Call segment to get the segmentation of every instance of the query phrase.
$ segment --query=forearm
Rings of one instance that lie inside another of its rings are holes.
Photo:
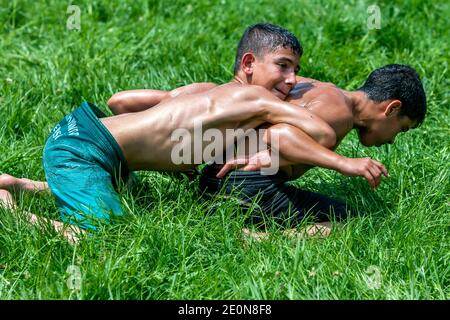
[[[155,90],[150,89],[132,90],[123,91],[115,94],[108,100],[108,105],[114,114],[118,114],[143,111],[160,103],[162,100],[188,94],[200,93],[211,89],[218,85],[212,83],[195,83],[177,88],[171,91]]]
[[[267,104],[270,107],[265,109],[269,112],[266,113],[267,121],[273,124],[288,124],[300,130],[308,135],[312,138],[311,141],[315,141],[328,148],[332,148],[336,143],[336,134],[332,127],[322,119],[306,109],[284,102],[278,102],[268,101]]]
[[[334,170],[338,170],[341,162],[344,158],[316,141],[303,131],[290,125],[281,124],[279,125],[275,125],[266,130],[264,137],[265,142],[273,149],[278,150],[281,160],[280,165],[296,165],[300,164],[321,167]]]
[[[114,114],[118,114],[142,111],[154,106],[161,102],[165,98],[169,97],[169,92],[167,91],[146,89],[142,89],[140,90],[130,90],[119,92],[115,94],[109,99],[107,103],[111,110]]]

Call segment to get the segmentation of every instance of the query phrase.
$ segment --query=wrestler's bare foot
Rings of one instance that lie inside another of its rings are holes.
[[[36,224],[40,224],[44,223],[47,224],[51,224],[58,233],[62,234],[67,241],[72,244],[77,244],[80,240],[81,236],[85,235],[85,230],[79,228],[71,225],[66,225],[59,221],[51,220],[41,217],[39,217],[33,214],[29,213],[29,219],[31,223]]]
[[[12,192],[16,192],[21,190],[26,191],[31,191],[36,192],[43,191],[47,191],[49,190],[47,182],[37,181],[25,178],[18,178],[8,174],[0,174],[0,189],[4,189]]]
[[[25,213],[28,217],[29,222],[33,224],[42,225],[48,224],[52,225],[54,229],[64,237],[68,242],[72,244],[76,244],[79,242],[80,238],[85,232],[85,231],[81,229],[74,226],[69,225],[65,225],[61,222],[47,219],[42,217],[39,217],[31,213]],[[16,204],[12,195],[9,191],[0,189],[0,206],[10,210],[16,210]]]
[[[305,227],[299,230],[295,229],[288,229],[283,231],[282,234],[289,237],[298,237],[302,238],[311,237],[317,237],[324,238],[329,236],[331,232],[331,222],[322,222]],[[242,235],[247,239],[251,237],[258,242],[269,239],[270,233],[266,232],[260,232],[252,231],[247,228],[242,228]]]
[[[259,242],[263,240],[267,240],[270,234],[267,232],[261,232],[251,231],[251,230],[247,228],[243,228],[242,231],[242,236],[243,234],[244,238],[248,238],[250,237]]]
[[[329,222],[321,222],[323,223],[318,223],[304,227],[304,228],[299,230],[295,229],[288,229],[284,231],[283,232],[284,235],[292,237],[315,237],[324,238],[329,236],[331,232],[331,223]]]

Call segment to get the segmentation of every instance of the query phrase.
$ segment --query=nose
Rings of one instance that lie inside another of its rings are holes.
[[[294,72],[290,72],[288,76],[285,81],[286,84],[292,88],[296,85],[296,73]]]

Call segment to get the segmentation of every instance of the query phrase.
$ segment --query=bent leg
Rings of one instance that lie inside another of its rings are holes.
[[[269,233],[263,231],[266,225],[264,216],[273,218],[282,225],[292,225],[292,223],[285,224],[288,222],[294,222],[294,226],[300,223],[304,216],[304,209],[298,210],[294,204],[299,195],[298,194],[301,190],[289,186],[284,183],[285,177],[281,172],[277,175],[273,176],[266,176],[262,175],[258,172],[236,171],[232,171],[223,179],[216,178],[216,174],[219,168],[211,165],[204,168],[200,180],[200,187],[205,195],[221,194],[223,192],[228,195],[231,195],[238,200],[244,210],[249,208],[256,201],[257,205],[253,208],[252,213],[247,222],[259,229],[257,231],[246,228],[242,228],[242,235],[245,239],[252,238],[257,241],[265,240],[269,237]],[[283,235],[307,237],[314,236],[325,237],[329,235],[331,231],[331,223],[326,221],[330,219],[321,219],[321,222],[303,227],[299,230],[295,229],[288,229],[283,231]],[[313,206],[310,203],[318,199],[309,199],[307,206]],[[301,198],[305,200],[305,195],[300,194]],[[325,208],[320,209],[325,212]]]
[[[48,219],[47,218],[39,217],[34,214],[27,212],[26,215],[30,223],[44,227],[47,225],[51,225],[57,233],[59,233],[70,243],[74,244],[79,242],[79,236],[85,233],[85,231],[81,229],[74,226],[65,225],[61,222]],[[5,190],[0,190],[0,206],[12,211],[17,208],[16,204],[12,195],[9,191]]]
[[[330,235],[332,229],[331,220],[342,221],[347,217],[348,207],[345,203],[313,192],[302,190],[287,184],[273,186],[272,192],[267,193],[263,193],[260,201],[262,216],[258,216],[252,217],[252,221],[264,221],[264,215],[273,218],[278,224],[287,228],[283,233],[288,236],[311,237],[309,236],[326,237]],[[312,223],[298,229],[297,226],[300,226],[305,218],[310,219]],[[259,239],[265,238],[263,234],[258,233],[254,235]]]
[[[98,223],[108,223],[112,216],[121,216],[123,212],[120,199],[118,194],[114,188],[111,175],[98,166],[86,164],[80,164],[77,166],[69,165],[65,167],[61,166],[53,172],[46,171],[51,191],[57,202],[61,215],[62,221],[82,228],[95,230]]]
[[[293,186],[285,185],[283,192],[288,198],[292,207],[292,209],[299,213],[294,218],[297,220],[307,217],[311,217],[316,222],[325,222],[333,220],[341,221],[346,219],[351,209],[346,203],[315,192],[299,189]]]
[[[7,209],[13,210],[16,208],[16,204],[11,193],[9,191],[2,189],[0,189],[0,206],[1,206]]]
[[[37,181],[25,178],[18,178],[8,174],[0,174],[0,189],[3,189],[14,192],[20,191],[35,192],[49,192],[49,188],[47,182]]]
[[[316,237],[324,238],[329,236],[332,229],[331,222],[321,222],[319,223],[315,223],[311,225],[306,226],[300,229],[299,230],[295,228],[287,229],[282,232],[283,235],[289,237],[297,237],[301,238]],[[242,234],[244,237],[251,238],[258,242],[269,239],[270,233],[268,232],[254,231],[247,228],[242,228]]]
[[[47,181],[53,195],[56,199],[63,222],[68,222],[84,229],[91,229],[95,230],[98,223],[108,223],[111,217],[115,215],[120,216],[123,212],[119,196],[115,189],[119,182],[125,180],[129,174],[127,163],[117,142],[108,130],[102,123],[99,118],[105,116],[92,104],[83,101],[82,105],[61,120],[47,140],[44,148],[43,163]]]

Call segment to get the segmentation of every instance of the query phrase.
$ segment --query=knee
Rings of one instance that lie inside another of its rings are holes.
[[[8,190],[13,187],[18,183],[19,179],[15,177],[8,174],[1,174],[0,177],[0,188],[4,189],[8,189]]]
[[[9,191],[1,189],[0,192],[0,206],[1,206],[7,209],[15,209],[15,203],[12,195]]]

